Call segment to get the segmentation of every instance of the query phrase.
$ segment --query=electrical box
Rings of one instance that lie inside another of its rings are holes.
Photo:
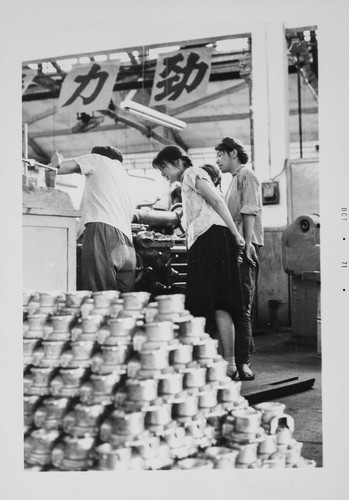
[[[272,181],[268,182],[263,182],[262,185],[262,205],[278,204],[280,199],[279,188],[279,183],[275,181]]]

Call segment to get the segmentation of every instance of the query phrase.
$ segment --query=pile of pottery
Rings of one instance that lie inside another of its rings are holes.
[[[115,291],[98,292],[80,291],[65,294],[57,292],[39,293],[34,291],[23,294],[24,412],[25,438],[24,455],[26,468],[37,470],[144,470],[214,468],[303,467],[316,464],[301,457],[301,444],[292,439],[293,419],[284,413],[285,406],[278,403],[264,403],[252,409],[241,395],[241,382],[232,381],[226,374],[227,364],[219,354],[217,342],[205,332],[205,319],[192,317],[184,306],[184,294],[160,295],[152,303],[148,292],[119,293]]]

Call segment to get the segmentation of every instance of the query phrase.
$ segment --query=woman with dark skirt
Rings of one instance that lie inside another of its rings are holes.
[[[209,174],[202,168],[193,166],[192,161],[180,147],[170,145],[161,150],[153,161],[153,167],[159,170],[164,177],[171,182],[180,181],[183,201],[183,209],[187,227],[187,263],[186,307],[193,316],[201,316],[206,318],[206,331],[213,337],[218,336],[223,357],[228,361],[228,374],[234,379],[238,378],[237,366],[239,361],[234,354],[234,324],[236,338],[244,328],[243,297],[239,274],[239,255],[245,244],[243,237],[239,234],[227,207],[222,197],[215,187]]]

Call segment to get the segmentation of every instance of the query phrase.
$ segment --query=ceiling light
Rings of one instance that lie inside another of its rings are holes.
[[[161,113],[150,108],[130,100],[125,100],[120,103],[120,107],[128,111],[133,114],[141,117],[145,119],[159,124],[164,126],[179,130],[183,130],[187,124],[184,121],[177,119],[163,113]]]

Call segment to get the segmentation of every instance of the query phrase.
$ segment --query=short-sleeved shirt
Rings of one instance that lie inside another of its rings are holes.
[[[84,190],[80,208],[82,214],[78,232],[81,234],[85,225],[91,222],[101,222],[112,226],[120,230],[132,241],[131,223],[133,217],[135,204],[132,198],[132,190],[130,180],[122,164],[117,160],[113,160],[98,154],[88,154],[73,159],[79,166],[82,174],[86,177]]]
[[[255,216],[255,220],[252,235],[251,242],[260,246],[264,246],[264,238],[262,222],[262,207],[260,186],[260,182],[252,170],[244,164],[233,173],[231,182],[224,197],[239,233],[243,236],[243,214]]]
[[[189,249],[199,236],[205,232],[213,225],[227,226],[223,220],[213,208],[205,200],[197,191],[195,185],[197,179],[206,179],[213,187],[213,183],[208,173],[200,167],[188,167],[183,174],[182,185],[183,211],[186,222],[187,232],[187,245]]]

